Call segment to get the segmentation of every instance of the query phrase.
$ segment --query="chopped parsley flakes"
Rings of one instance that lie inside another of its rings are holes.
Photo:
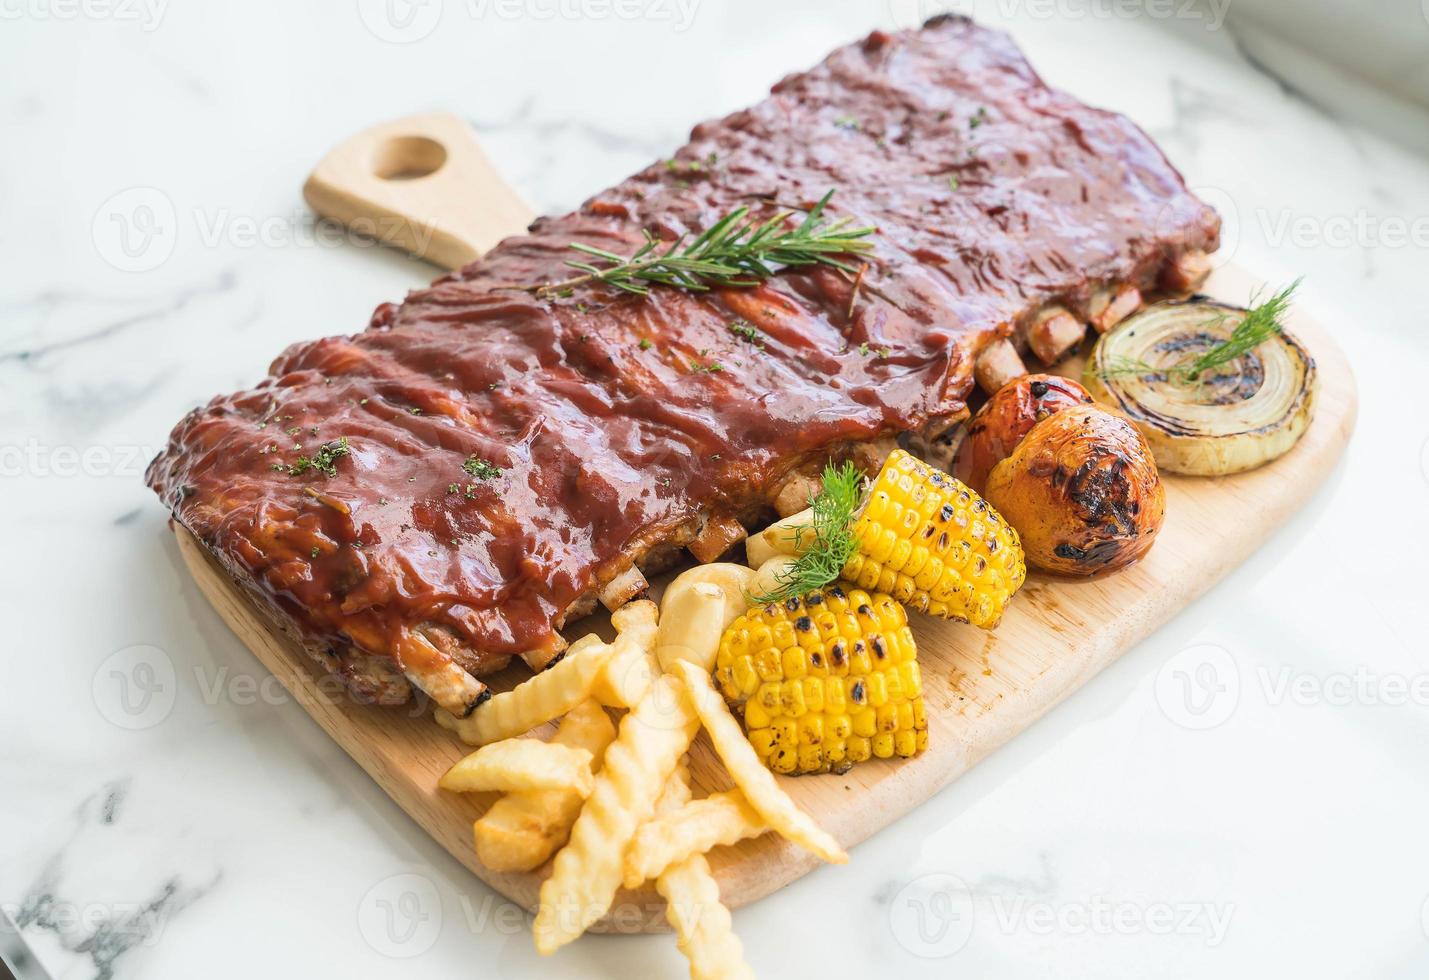
[[[764,346],[764,339],[762,334],[744,319],[740,318],[727,325],[730,333],[762,350]]]
[[[462,464],[462,468],[473,477],[482,480],[492,479],[502,476],[502,470],[490,462],[482,458],[472,455]]]
[[[350,448],[346,436],[334,441],[323,444],[312,457],[304,455],[298,457],[294,463],[286,465],[273,463],[273,469],[283,471],[292,476],[301,475],[311,469],[315,469],[327,477],[335,477],[337,461],[342,457],[350,455]]]

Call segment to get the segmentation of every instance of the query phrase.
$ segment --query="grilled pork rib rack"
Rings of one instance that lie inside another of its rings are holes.
[[[700,561],[713,560],[770,509],[802,508],[811,473],[832,455],[872,465],[897,435],[944,432],[965,418],[975,375],[987,388],[1022,370],[1022,355],[1055,361],[1093,325],[1104,330],[1156,291],[1185,291],[1204,276],[1220,223],[1136,125],[1046,88],[1006,36],[945,16],[914,32],[875,34],[780,82],[760,105],[696,127],[687,146],[564,216],[542,219],[480,260],[377,312],[363,333],[292,345],[255,389],[218,398],[184,418],[148,471],[149,484],[258,605],[358,694],[384,704],[406,701],[413,685],[459,715],[485,697],[478,677],[519,656],[539,670],[564,649],[558,628],[601,601],[613,608],[644,589],[646,574],[674,562],[685,547]],[[696,293],[658,286],[645,298],[595,284],[545,295],[530,287],[569,278],[572,240],[630,254],[648,230],[666,240],[701,230],[740,205],[764,218],[784,208],[808,208],[833,189],[829,213],[877,227],[860,276],[825,266],[786,270],[758,287]]]

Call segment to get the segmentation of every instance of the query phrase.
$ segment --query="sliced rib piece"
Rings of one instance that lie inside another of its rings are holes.
[[[1062,358],[1082,340],[1086,332],[1086,326],[1062,306],[1054,305],[1041,310],[1034,318],[1028,330],[1028,344],[1033,353],[1045,364],[1053,364]]]
[[[472,675],[514,655],[540,666],[562,647],[557,631],[632,562],[647,575],[687,545],[710,555],[770,505],[801,510],[824,462],[905,432],[945,431],[965,416],[976,356],[1054,305],[1087,322],[1093,291],[1185,283],[1217,242],[1218,221],[1135,125],[1046,88],[1006,36],[948,16],[910,33],[876,33],[777,85],[766,102],[695,128],[689,145],[562,217],[545,218],[471,265],[379,310],[364,333],[292,345],[255,389],[215,399],[180,422],[147,478],[173,512],[256,596],[295,624],[329,667],[386,701],[402,695],[410,669],[398,639],[436,625],[456,639],[447,659]],[[528,287],[565,278],[572,240],[630,254],[648,230],[666,240],[700,230],[740,205],[764,218],[786,207],[807,208],[833,188],[830,214],[877,226],[855,296],[855,277],[824,266],[785,271],[759,287],[694,293],[660,287],[644,298],[594,286],[546,297]],[[446,697],[460,701],[476,689],[462,682]]]
[[[975,379],[982,390],[988,394],[993,394],[1009,381],[1028,373],[1027,368],[1011,342],[1005,339],[1000,339],[984,349],[975,362],[974,371]]]

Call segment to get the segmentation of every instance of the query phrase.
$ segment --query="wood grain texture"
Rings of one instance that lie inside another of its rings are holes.
[[[781,779],[791,795],[846,847],[852,847],[918,805],[1045,713],[1244,560],[1317,490],[1338,460],[1355,424],[1356,396],[1352,371],[1327,333],[1301,311],[1288,324],[1317,359],[1321,386],[1316,417],[1299,445],[1278,461],[1246,474],[1214,479],[1168,476],[1166,525],[1146,560],[1121,573],[1090,580],[1067,580],[1033,573],[994,633],[913,615],[930,725],[930,749],[915,760],[871,760],[844,774]],[[427,833],[495,890],[532,909],[546,868],[532,874],[495,873],[478,863],[470,825],[495,798],[489,794],[462,797],[436,789],[439,775],[468,750],[423,712],[358,704],[333,692],[301,649],[273,625],[186,531],[176,526],[179,549],[199,588],[235,633],[318,722]],[[768,894],[811,870],[817,859],[783,840],[768,834],[709,854],[725,903],[735,908]],[[690,763],[697,795],[730,786],[703,735],[696,741]],[[1214,274],[1206,291],[1224,301],[1244,303],[1260,282],[1232,265]],[[652,886],[616,900],[639,912],[616,929],[666,929]],[[475,213],[498,214],[504,184],[463,186]],[[591,618],[567,631],[571,637],[593,629],[610,637],[608,622]],[[477,254],[494,240],[489,227],[457,251]],[[503,691],[526,675],[516,667],[493,679],[493,688]],[[402,206],[428,207],[426,196]],[[452,261],[428,252],[435,262]],[[407,217],[426,220],[421,210]]]
[[[1249,473],[1219,479],[1167,476],[1167,522],[1147,560],[1121,573],[1093,580],[1066,580],[1033,573],[994,633],[913,614],[930,727],[930,748],[924,755],[908,761],[870,760],[845,774],[782,779],[790,794],[846,847],[851,847],[907,812],[1022,730],[1244,560],[1316,491],[1338,460],[1353,428],[1357,398],[1350,369],[1326,333],[1301,314],[1290,326],[1315,355],[1320,373],[1320,400],[1315,419],[1301,443],[1282,459]],[[489,795],[459,796],[437,790],[437,777],[468,750],[424,713],[358,704],[332,692],[300,647],[276,630],[186,531],[175,526],[180,550],[201,591],[235,633],[317,721],[417,823],[479,877],[511,900],[533,909],[543,874],[511,874],[488,871],[475,857],[470,824],[495,798]],[[811,870],[817,859],[781,839],[769,835],[711,852],[709,858],[726,903],[735,908],[768,894]],[[730,785],[702,735],[693,752],[692,769],[697,795]],[[1211,294],[1229,301],[1242,300],[1256,283],[1232,268],[1212,279]],[[659,905],[652,888],[619,899],[645,911]],[[524,672],[514,668],[493,679],[499,691],[520,680]],[[601,620],[576,623],[569,635],[609,629]],[[664,929],[663,917],[643,915],[642,927]]]

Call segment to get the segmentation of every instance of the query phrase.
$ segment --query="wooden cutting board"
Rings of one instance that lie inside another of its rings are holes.
[[[1167,522],[1148,558],[1129,570],[1093,580],[1066,580],[1033,573],[994,633],[914,615],[930,728],[930,748],[915,760],[866,762],[846,773],[781,780],[793,798],[846,846],[851,847],[912,809],[1041,716],[1244,560],[1315,493],[1342,453],[1355,423],[1356,391],[1350,367],[1327,333],[1299,308],[1289,324],[1318,362],[1321,388],[1317,416],[1299,445],[1275,463],[1245,474],[1216,479],[1167,476]],[[318,212],[351,225],[365,218],[379,237],[444,266],[465,263],[506,235],[521,233],[532,214],[486,162],[468,125],[455,117],[429,114],[375,127],[339,147],[319,165],[304,188],[307,199]],[[417,823],[480,878],[522,906],[534,908],[543,874],[502,874],[483,868],[474,852],[470,824],[495,797],[454,795],[436,790],[439,775],[468,750],[426,715],[407,708],[378,708],[333,698],[304,652],[271,627],[187,532],[178,528],[178,547],[203,594],[239,637],[320,724]],[[710,853],[726,904],[735,908],[772,892],[813,869],[818,860],[776,836],[769,835]],[[650,889],[618,898],[630,920],[601,924],[621,931],[664,929],[660,898]],[[1261,282],[1233,265],[1216,271],[1206,290],[1218,299],[1242,304]],[[697,790],[727,789],[724,773],[702,734],[691,755]],[[572,636],[595,629],[610,636],[608,623],[594,618],[575,625]],[[504,690],[526,675],[511,668],[491,685]]]

